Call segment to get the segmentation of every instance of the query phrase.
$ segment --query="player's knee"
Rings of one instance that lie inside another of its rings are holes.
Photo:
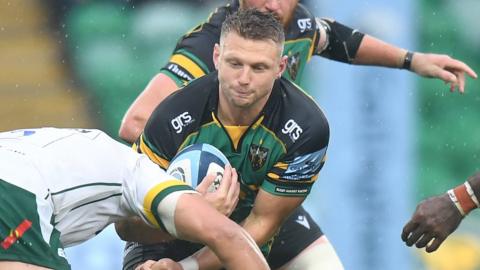
[[[328,270],[343,270],[344,268],[340,260],[333,247],[326,237],[327,236],[322,236],[309,246],[293,259],[285,265],[278,270],[300,270],[298,269],[307,270],[313,270],[317,269]]]

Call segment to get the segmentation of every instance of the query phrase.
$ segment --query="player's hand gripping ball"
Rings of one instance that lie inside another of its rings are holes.
[[[214,192],[219,186],[223,176],[225,166],[230,163],[222,152],[210,144],[193,144],[180,151],[172,160],[167,170],[167,173],[185,182],[194,188],[196,188],[207,174],[215,174],[216,178],[206,192]]]

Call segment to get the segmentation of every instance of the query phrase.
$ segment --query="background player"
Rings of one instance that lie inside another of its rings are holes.
[[[281,75],[286,67],[286,57],[281,57],[284,36],[281,24],[270,14],[251,9],[241,11],[228,17],[223,24],[220,44],[215,45],[214,54],[215,65],[218,71],[198,79],[168,98],[157,107],[149,121],[144,133],[136,144],[138,149],[164,168],[178,151],[191,144],[204,142],[212,144],[221,150],[241,175],[241,191],[240,200],[231,218],[241,223],[259,245],[263,245],[275,235],[281,225],[298,207],[309,193],[323,164],[329,137],[328,123],[321,110],[310,97]],[[290,269],[343,269],[333,249],[314,223],[309,224],[310,217],[305,216],[304,223],[292,222],[291,226],[280,232],[277,251],[279,256],[269,257],[270,267],[275,268],[284,267]],[[155,246],[128,246],[123,267],[130,269],[143,260],[168,257],[179,260],[197,250],[190,243],[178,242],[165,243]],[[219,267],[218,262],[211,256],[207,259],[200,253],[194,256],[201,266]],[[263,248],[267,254],[270,243]],[[299,253],[303,259],[296,260]]]
[[[244,230],[209,206],[191,187],[168,175],[145,156],[135,153],[125,146],[115,141],[99,130],[42,128],[0,133],[0,233],[1,237],[0,260],[0,269],[70,269],[62,248],[82,243],[98,234],[109,224],[133,216],[140,216],[145,223],[158,229],[152,237],[159,239],[171,239],[171,236],[203,242],[211,247],[225,263],[234,269],[269,269],[255,244]],[[235,171],[228,167],[225,176],[235,181]],[[235,245],[241,252],[228,249]]]
[[[455,231],[458,226],[465,216],[471,211],[479,207],[480,183],[480,173],[477,173],[468,179],[465,183],[450,190],[445,194],[429,198],[423,201],[417,206],[416,210],[411,219],[404,227],[401,236],[403,241],[409,246],[415,244],[417,248],[421,248],[426,247],[426,252],[432,252],[438,249],[443,242],[451,233]]]

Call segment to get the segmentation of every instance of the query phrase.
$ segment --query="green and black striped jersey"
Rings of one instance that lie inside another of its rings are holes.
[[[243,220],[251,210],[259,189],[280,196],[307,196],[324,163],[329,139],[329,128],[328,123],[322,111],[312,99],[289,80],[282,78],[275,81],[273,90],[265,106],[254,122],[248,127],[226,127],[217,119],[218,96],[218,72],[213,72],[208,75],[193,81],[180,91],[176,92],[167,98],[156,108],[148,122],[142,135],[136,143],[137,150],[146,154],[164,169],[168,167],[169,161],[181,150],[187,146],[196,143],[205,143],[212,144],[223,152],[240,174],[241,190],[240,201],[232,218],[237,221]]]
[[[199,25],[182,37],[177,44],[171,57],[168,63],[162,68],[161,72],[173,79],[180,86],[194,79],[209,73],[215,70],[212,58],[214,44],[219,42],[221,29],[221,25],[227,16],[237,11],[239,7],[238,1],[233,1],[233,3],[228,5],[217,8],[215,12],[211,14],[207,21]],[[285,31],[285,44],[284,55],[288,56],[288,66],[283,76],[294,81],[298,84],[300,81],[306,64],[314,53],[318,44],[319,32],[315,18],[304,5],[298,4],[291,20]]]

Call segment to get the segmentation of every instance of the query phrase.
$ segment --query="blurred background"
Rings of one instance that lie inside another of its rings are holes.
[[[480,214],[472,212],[438,252],[430,254],[404,246],[400,239],[401,230],[420,200],[441,193],[459,184],[480,168],[480,82],[468,78],[466,94],[450,93],[444,82],[418,77],[409,72],[392,69],[350,66],[315,57],[308,66],[307,77],[303,85],[324,109],[330,121],[332,130],[329,158],[313,191],[306,204],[337,250],[347,269],[444,269],[467,270],[480,269]],[[214,7],[227,1],[201,0],[152,1],[88,0],[41,1],[35,0],[0,0],[0,131],[22,128],[47,126],[100,128],[116,138],[121,119],[128,107],[167,60],[179,36],[207,18]],[[402,47],[417,51],[444,53],[464,61],[479,74],[480,70],[480,34],[475,30],[479,23],[480,2],[473,0],[421,0],[383,1],[311,0],[302,2],[310,7],[317,16],[334,18],[343,23]],[[66,251],[74,269],[120,269],[124,245],[110,227],[95,239]]]

